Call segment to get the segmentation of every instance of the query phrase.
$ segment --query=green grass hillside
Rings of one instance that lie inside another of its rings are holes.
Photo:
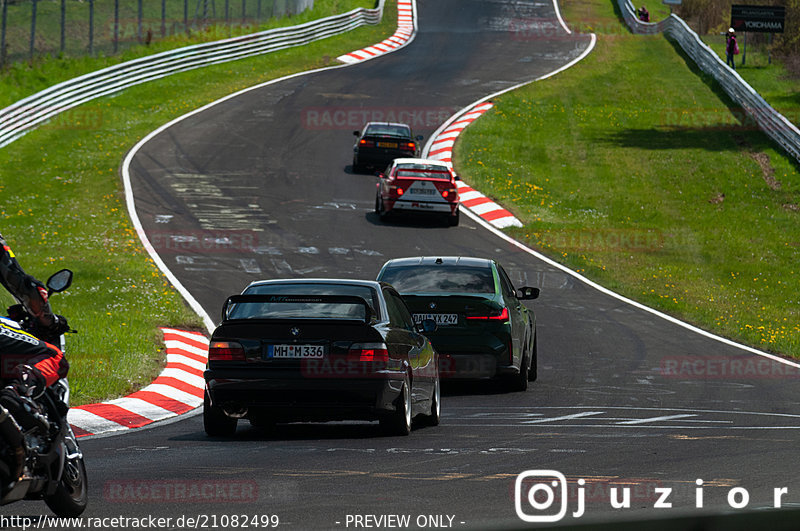
[[[565,19],[574,27],[588,27],[579,21],[592,20],[592,29],[599,32],[596,50],[574,68],[496,99],[496,106],[468,128],[455,147],[455,162],[464,180],[510,208],[525,226],[509,233],[590,278],[629,297],[723,335],[771,351],[800,358],[800,239],[797,227],[800,220],[800,176],[798,165],[737,112],[723,91],[663,36],[634,36],[621,27],[610,0],[564,1]]]

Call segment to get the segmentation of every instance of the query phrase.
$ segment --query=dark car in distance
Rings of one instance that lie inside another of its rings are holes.
[[[254,281],[239,295],[230,296],[224,305],[221,322],[210,339],[203,412],[205,433],[214,436],[228,436],[235,433],[238,419],[246,418],[255,426],[268,427],[277,422],[346,420],[378,420],[387,434],[408,435],[414,417],[429,425],[438,425],[440,413],[440,390],[437,354],[422,331],[436,329],[432,321],[416,324],[399,294],[388,284],[371,281],[324,279]]]
[[[402,296],[410,309],[416,322],[428,319],[436,321],[437,329],[428,335],[440,357],[440,369],[442,378],[464,378],[473,379],[496,378],[505,379],[510,390],[523,391],[537,376],[537,343],[535,314],[521,302],[539,297],[539,288],[525,287],[515,289],[503,267],[496,260],[467,257],[415,257],[390,260],[384,264],[378,275],[378,280],[392,284]]]
[[[380,122],[368,122],[362,131],[354,131],[353,135],[357,137],[353,149],[353,156],[352,169],[354,173],[362,173],[370,169],[382,170],[396,158],[409,157],[416,157],[420,151],[418,141],[424,139],[421,135],[415,137],[409,125],[400,123]]]

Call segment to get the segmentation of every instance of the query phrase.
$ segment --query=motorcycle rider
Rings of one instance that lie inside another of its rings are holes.
[[[13,252],[0,233],[0,282],[27,311],[33,319],[33,330],[29,332],[22,329],[13,321],[0,317],[0,355],[3,365],[0,377],[17,381],[28,396],[36,396],[49,386],[67,375],[69,365],[59,348],[37,337],[49,339],[57,337],[69,329],[66,319],[53,313],[49,305],[47,289],[41,282],[26,273],[18,263]]]

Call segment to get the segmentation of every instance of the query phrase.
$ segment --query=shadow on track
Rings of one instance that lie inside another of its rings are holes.
[[[208,442],[216,442],[225,441],[233,443],[238,442],[267,441],[321,441],[344,440],[391,439],[408,440],[407,438],[386,434],[381,428],[378,422],[355,421],[347,422],[332,422],[276,424],[272,426],[254,427],[245,420],[239,422],[236,434],[231,437],[209,437],[202,431],[197,431],[178,436],[171,439],[175,441]],[[431,428],[423,426],[415,419],[412,434]]]

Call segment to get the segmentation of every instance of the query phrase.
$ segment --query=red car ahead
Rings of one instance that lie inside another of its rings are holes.
[[[380,180],[377,186],[375,210],[383,221],[393,212],[424,212],[440,214],[446,218],[451,227],[459,224],[459,196],[456,182],[457,176],[447,164],[435,160],[411,158],[400,158],[394,160],[385,173],[379,174]]]

